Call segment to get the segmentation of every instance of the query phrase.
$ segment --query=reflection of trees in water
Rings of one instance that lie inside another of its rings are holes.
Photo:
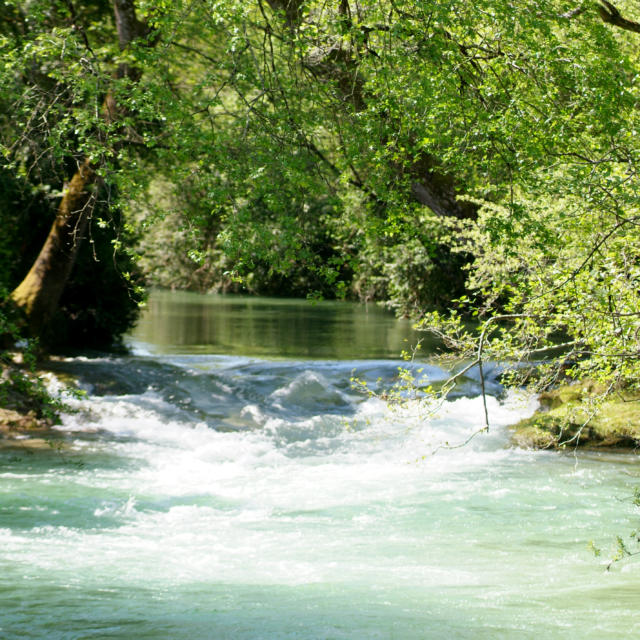
[[[173,345],[190,346],[200,351],[255,355],[333,358],[398,357],[401,351],[409,347],[417,341],[417,335],[407,321],[397,320],[392,314],[381,308],[353,303],[286,301],[274,299],[209,296],[183,292],[154,292],[134,336],[143,341],[166,347]]]

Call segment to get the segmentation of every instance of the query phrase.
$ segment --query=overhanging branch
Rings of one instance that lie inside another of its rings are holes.
[[[598,0],[600,4],[597,7],[599,15],[603,22],[607,23],[619,28],[636,33],[640,33],[640,23],[626,19],[614,5],[606,0]],[[567,19],[572,19],[584,13],[590,9],[590,3],[584,2],[579,6],[559,16]]]
[[[640,33],[640,23],[631,21],[624,18],[616,7],[606,0],[600,0],[601,4],[598,8],[599,13],[601,18],[604,22],[623,29],[637,33]]]

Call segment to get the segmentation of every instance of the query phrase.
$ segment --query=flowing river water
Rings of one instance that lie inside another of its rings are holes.
[[[503,396],[497,384],[490,385],[491,432],[458,449],[437,449],[440,444],[461,442],[481,425],[482,411],[477,382],[470,377],[434,417],[416,405],[396,411],[351,389],[352,371],[375,386],[394,379],[399,353],[416,339],[409,325],[374,307],[335,303],[237,298],[156,292],[130,342],[131,356],[99,355],[65,358],[56,368],[77,378],[90,395],[63,419],[59,437],[40,449],[0,449],[0,638],[242,639],[627,638],[640,634],[640,565],[632,559],[607,571],[604,557],[616,535],[629,535],[637,517],[629,496],[640,482],[636,457],[630,454],[533,452],[511,448],[506,426],[534,410],[524,399]],[[427,344],[423,356],[427,373],[437,382],[447,374],[429,362]],[[586,548],[590,540],[606,549],[601,559]]]

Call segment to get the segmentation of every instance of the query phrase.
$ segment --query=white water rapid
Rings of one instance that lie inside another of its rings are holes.
[[[489,397],[492,431],[455,450],[437,447],[462,442],[482,424],[482,400],[462,394],[446,404],[434,418],[418,407],[396,411],[354,392],[349,381],[353,369],[368,380],[391,379],[399,363],[386,360],[274,360],[230,355],[160,354],[137,342],[135,355],[67,358],[59,368],[76,376],[89,393],[62,422],[59,441],[40,451],[0,450],[0,638],[68,639],[103,638],[359,640],[363,639],[628,638],[640,633],[639,593],[640,566],[632,560],[605,571],[606,561],[587,550],[589,540],[608,549],[616,535],[628,535],[635,516],[628,497],[639,478],[635,456],[521,451],[510,446],[506,426],[534,409],[520,397]],[[432,379],[445,374],[430,366]],[[471,379],[465,393],[476,389]]]

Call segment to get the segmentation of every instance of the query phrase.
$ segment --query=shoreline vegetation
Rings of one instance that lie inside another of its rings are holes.
[[[61,422],[60,413],[66,409],[64,403],[52,396],[47,389],[43,376],[46,372],[46,367],[36,371],[25,363],[20,353],[5,354],[0,365],[0,449],[12,448],[26,450],[59,448],[61,435],[54,427]]]

